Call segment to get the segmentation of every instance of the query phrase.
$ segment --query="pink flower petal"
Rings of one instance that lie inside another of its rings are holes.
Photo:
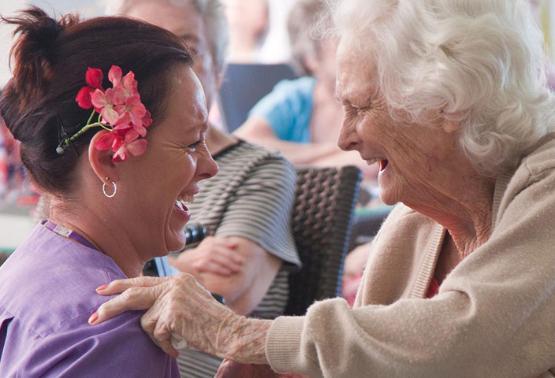
[[[138,139],[131,143],[127,144],[127,148],[130,154],[134,156],[139,156],[145,153],[147,146],[147,140],[145,139]]]
[[[145,128],[150,126],[152,124],[152,120],[151,113],[147,110],[146,109],[146,113],[142,120],[143,125]]]
[[[133,129],[131,129],[126,132],[125,137],[124,139],[126,144],[128,144],[138,139],[139,137],[139,133]]]
[[[93,107],[93,105],[91,99],[91,92],[93,88],[86,86],[81,88],[77,94],[75,99],[79,107],[83,109],[89,109]]]
[[[147,133],[147,129],[145,127],[135,124],[134,127],[135,132],[142,137],[145,137]]]
[[[130,92],[130,95],[138,95],[138,91],[137,89],[138,85],[136,79],[135,81],[135,77],[134,72],[130,71],[123,77],[122,81],[123,87]]]
[[[119,113],[110,105],[107,105],[102,108],[101,112],[102,120],[110,125],[116,125],[118,121],[119,117]]]
[[[112,161],[117,162],[124,161],[126,158],[127,149],[126,149],[125,145],[122,145],[114,154],[112,158]]]
[[[98,150],[105,151],[103,150],[108,150],[111,148],[114,141],[115,137],[114,133],[105,131],[99,138],[96,142],[94,147]]]
[[[98,89],[96,88],[101,88],[103,79],[103,71],[97,68],[93,68],[89,67],[86,72],[86,80],[87,84],[93,88]]]
[[[110,81],[113,85],[114,87],[118,86],[121,80],[122,75],[122,71],[120,67],[116,65],[112,65],[109,71],[108,76],[108,77]]]
[[[106,93],[99,89],[96,89],[91,95],[91,101],[95,108],[100,109],[101,109],[109,103]]]

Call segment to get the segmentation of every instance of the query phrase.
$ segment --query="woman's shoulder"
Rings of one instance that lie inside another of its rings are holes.
[[[522,160],[521,164],[515,173],[515,175],[521,174],[528,175],[533,179],[538,178],[547,174],[555,172],[555,133],[550,133],[539,141]]]
[[[518,196],[523,199],[526,198],[522,194],[527,193],[529,189],[539,190],[538,188],[543,187],[546,194],[551,192],[555,183],[555,132],[546,136],[533,146],[521,160],[516,168],[512,170],[506,171],[498,176],[496,180],[496,185],[495,202],[499,204],[497,210],[495,205],[493,210],[497,213],[501,211],[511,203]],[[542,199],[548,199],[548,196]],[[542,185],[535,185],[540,183]]]
[[[107,299],[96,294],[95,288],[114,279],[124,278],[123,274],[110,258],[98,252],[55,234],[43,227],[38,225],[24,243],[19,247],[2,267],[0,282],[0,306],[24,324],[28,325],[39,336],[44,336],[63,328],[70,328],[75,323],[86,321],[92,312]]]

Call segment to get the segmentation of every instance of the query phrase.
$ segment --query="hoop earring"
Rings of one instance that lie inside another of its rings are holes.
[[[107,191],[107,184],[105,181],[102,186],[102,191],[105,197],[110,198],[116,197],[115,196],[117,192],[117,187],[116,183],[112,181],[111,183],[112,185],[112,193],[108,194]]]

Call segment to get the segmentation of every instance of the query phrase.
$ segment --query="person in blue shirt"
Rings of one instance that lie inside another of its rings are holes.
[[[293,63],[302,77],[292,80],[285,80],[277,84],[273,91],[259,101],[250,112],[247,120],[234,134],[248,141],[279,151],[287,158],[296,165],[331,166],[356,165],[362,169],[368,179],[375,179],[376,172],[375,168],[362,165],[356,154],[339,150],[337,143],[343,115],[340,104],[335,100],[335,57],[337,41],[332,37],[326,38],[315,38],[314,29],[321,18],[325,9],[324,3],[317,0],[301,0],[292,8],[288,21],[288,29],[291,45]]]

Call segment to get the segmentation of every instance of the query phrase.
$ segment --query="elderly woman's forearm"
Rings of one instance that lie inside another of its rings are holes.
[[[242,363],[257,364],[268,364],[265,350],[267,335],[272,323],[272,320],[249,319],[241,316],[227,319],[223,321],[216,336],[219,344],[222,348],[223,354],[219,356]]]

